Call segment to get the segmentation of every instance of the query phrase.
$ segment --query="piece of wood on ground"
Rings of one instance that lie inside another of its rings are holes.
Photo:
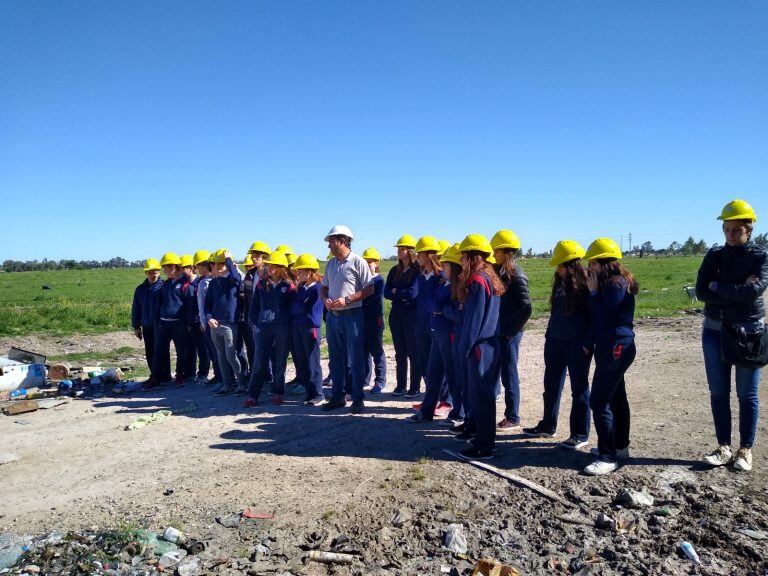
[[[350,554],[327,552],[313,550],[309,552],[309,559],[313,561],[330,564],[351,564],[356,557]]]
[[[471,576],[520,576],[520,572],[517,568],[503,564],[500,562],[493,559],[484,558],[479,560],[475,565]]]
[[[443,452],[483,470],[490,472],[498,476],[506,479],[514,483],[532,490],[552,500],[568,506],[574,505],[555,492],[539,484],[529,480],[523,477],[500,469],[488,464],[467,458],[452,450],[444,448]]]
[[[45,398],[37,401],[39,409],[47,409],[54,408],[61,405],[70,403],[70,400],[66,398]]]
[[[16,401],[12,403],[4,409],[7,415],[13,415],[36,411],[37,411],[39,407],[37,401],[33,400],[24,400],[22,401]]]

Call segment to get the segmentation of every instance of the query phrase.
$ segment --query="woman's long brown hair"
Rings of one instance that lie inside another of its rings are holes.
[[[499,275],[506,277],[508,279],[512,279],[516,276],[517,272],[516,273],[515,259],[517,251],[516,249],[504,249],[500,251],[503,255],[501,260],[497,262],[496,268]]]
[[[430,266],[432,267],[432,271],[435,275],[439,275],[442,269],[440,262],[439,264],[439,259],[436,253],[427,253],[428,258]]]
[[[414,274],[417,275],[420,273],[420,266],[417,260],[415,250],[413,249],[409,249],[407,250],[411,263],[409,269],[408,268],[409,279],[412,279]],[[402,261],[398,259],[398,263],[395,270],[395,281],[400,281],[406,273],[406,269]]]
[[[292,279],[289,275],[288,271],[285,267],[275,266],[273,268],[277,271],[274,278],[268,275],[268,279],[272,281],[276,281],[278,283],[284,281],[292,286],[296,286],[295,285]]]
[[[627,291],[635,296],[639,291],[639,285],[631,272],[623,266],[619,260],[615,259],[599,259],[597,260],[601,265],[601,270],[598,276],[598,285],[600,290],[609,282],[615,282],[619,276],[623,277],[628,283]]]
[[[503,295],[506,289],[503,283],[494,269],[492,265],[487,263],[484,258],[487,256],[480,252],[468,252],[469,262],[469,267],[463,268],[459,280],[459,286],[457,290],[458,301],[464,302],[467,297],[469,280],[473,274],[484,272],[488,275],[491,281],[495,294],[499,296]]]
[[[566,274],[563,279],[556,270],[552,282],[552,289],[549,302],[551,311],[558,290],[562,288],[565,296],[565,314],[569,316],[575,313],[584,313],[588,306],[589,290],[587,284],[587,274],[579,259],[575,259],[562,264],[566,270]]]
[[[452,300],[456,301],[460,301],[459,295],[458,291],[460,287],[460,279],[462,271],[462,266],[453,262],[449,262],[450,268],[450,273],[447,279],[451,283],[450,287],[451,291],[451,296]]]

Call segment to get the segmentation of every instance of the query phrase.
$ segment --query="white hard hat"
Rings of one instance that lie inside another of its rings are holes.
[[[352,232],[348,226],[338,224],[334,226],[328,233],[325,237],[325,241],[327,242],[331,236],[343,235],[349,237],[352,241],[354,238]]]

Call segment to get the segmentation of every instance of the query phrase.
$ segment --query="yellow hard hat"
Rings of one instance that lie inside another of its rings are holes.
[[[298,259],[296,255],[291,253],[289,253],[285,255],[289,266],[293,266],[297,260]]]
[[[474,233],[467,235],[460,245],[460,253],[473,252],[480,252],[488,256],[492,254],[493,252],[491,245],[483,235]]]
[[[218,264],[227,262],[225,255],[228,249],[222,248],[215,251],[211,254],[211,261]]]
[[[416,247],[417,241],[415,237],[409,234],[405,234],[399,238],[394,246],[400,248],[398,247],[414,249]]]
[[[194,253],[193,258],[193,263],[195,266],[204,262],[210,261],[211,255],[209,251],[205,250],[199,250]]]
[[[186,254],[185,254],[180,257],[182,267],[191,267],[195,264],[193,264],[193,259],[192,255]]]
[[[734,220],[747,220],[753,222],[757,221],[756,213],[750,204],[743,200],[739,199],[735,199],[724,206],[720,215],[717,219],[725,221]]]
[[[304,269],[311,270],[319,270],[319,263],[316,257],[311,254],[306,253],[300,255],[296,260],[293,266],[295,270],[300,270]]]
[[[252,267],[254,264],[254,262],[249,250],[249,252],[246,255],[243,262],[243,265],[248,268]]]
[[[577,242],[573,240],[561,240],[556,245],[549,263],[552,266],[559,266],[559,265],[569,261],[583,258],[586,252],[582,246]]]
[[[456,243],[447,248],[443,254],[440,259],[441,263],[446,262],[451,262],[458,265],[461,265],[461,259],[460,244]]]
[[[294,253],[289,245],[281,244],[281,245],[276,246],[275,251],[283,253],[287,255],[292,254]]]
[[[376,248],[370,247],[364,251],[362,255],[363,259],[368,260],[380,261],[381,259],[380,255]]]
[[[591,260],[609,258],[622,259],[622,254],[621,249],[615,241],[609,238],[598,238],[590,244],[583,258],[587,260]]]
[[[422,252],[436,252],[436,253],[440,251],[440,246],[436,238],[432,236],[422,236],[418,241],[415,246],[415,250],[417,253]]]
[[[519,251],[521,244],[519,238],[512,230],[499,230],[493,237],[491,240],[491,245],[494,250],[514,249]]]
[[[158,260],[153,258],[148,258],[145,263],[144,268],[144,272],[155,270],[160,270],[162,266]]]
[[[172,265],[181,265],[181,258],[177,254],[172,252],[164,253],[161,258],[160,263],[161,266]]]
[[[440,245],[440,249],[438,252],[438,256],[440,256],[450,247],[452,243],[446,240],[439,240],[438,243],[439,247]]]
[[[249,252],[258,252],[269,255],[272,251],[266,243],[262,241],[254,241],[249,249]]]
[[[270,265],[277,266],[288,267],[288,260],[285,253],[281,251],[275,250],[265,260],[265,264]]]

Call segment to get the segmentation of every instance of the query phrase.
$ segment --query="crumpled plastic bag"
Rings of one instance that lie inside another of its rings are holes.
[[[133,430],[141,428],[153,423],[163,420],[172,414],[171,410],[159,410],[151,414],[138,417],[129,424],[126,428],[126,430]]]
[[[467,539],[464,532],[464,528],[462,524],[450,524],[444,537],[443,546],[449,550],[457,554],[465,554],[468,548]]]

